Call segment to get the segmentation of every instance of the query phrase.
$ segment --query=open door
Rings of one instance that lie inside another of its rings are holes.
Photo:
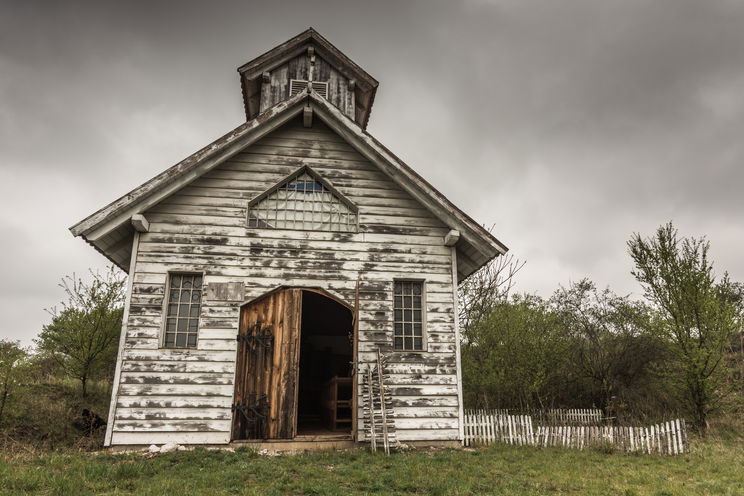
[[[241,307],[238,341],[232,435],[232,440],[251,439],[292,439],[296,436],[297,394],[300,334],[302,308],[302,289],[278,289]]]

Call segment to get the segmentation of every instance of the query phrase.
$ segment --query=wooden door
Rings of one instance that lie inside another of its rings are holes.
[[[296,434],[297,390],[298,380],[300,333],[302,306],[302,291],[297,289],[280,289],[241,307],[236,370],[232,439],[292,439]]]

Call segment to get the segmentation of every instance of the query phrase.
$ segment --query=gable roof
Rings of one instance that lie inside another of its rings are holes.
[[[260,112],[260,95],[262,74],[272,70],[307,50],[310,46],[314,47],[317,54],[350,80],[355,80],[354,88],[357,122],[364,130],[367,125],[379,82],[311,27],[298,35],[239,67],[238,71],[240,75],[244,106],[247,120],[255,118]]]
[[[460,240],[457,244],[459,279],[463,279],[496,256],[506,253],[507,247],[451,202],[401,160],[329,102],[308,88],[271,108],[254,119],[247,122],[74,225],[70,229],[73,235],[82,237],[127,272],[131,250],[132,216],[140,214],[253,143],[298,115],[309,105],[317,116],[386,174],[446,225],[460,232]]]

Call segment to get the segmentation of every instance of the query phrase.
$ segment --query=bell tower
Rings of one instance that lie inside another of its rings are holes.
[[[247,120],[251,120],[266,110],[305,89],[309,86],[362,128],[366,128],[377,87],[379,83],[365,71],[313,29],[309,29],[238,68]]]

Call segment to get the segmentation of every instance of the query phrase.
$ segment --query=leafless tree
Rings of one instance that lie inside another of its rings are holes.
[[[514,277],[524,266],[525,262],[520,260],[510,253],[509,255],[500,256],[492,260],[461,283],[458,289],[459,305],[459,320],[462,327],[467,329],[481,320],[496,303],[506,300],[509,296],[511,290],[515,284]]]

